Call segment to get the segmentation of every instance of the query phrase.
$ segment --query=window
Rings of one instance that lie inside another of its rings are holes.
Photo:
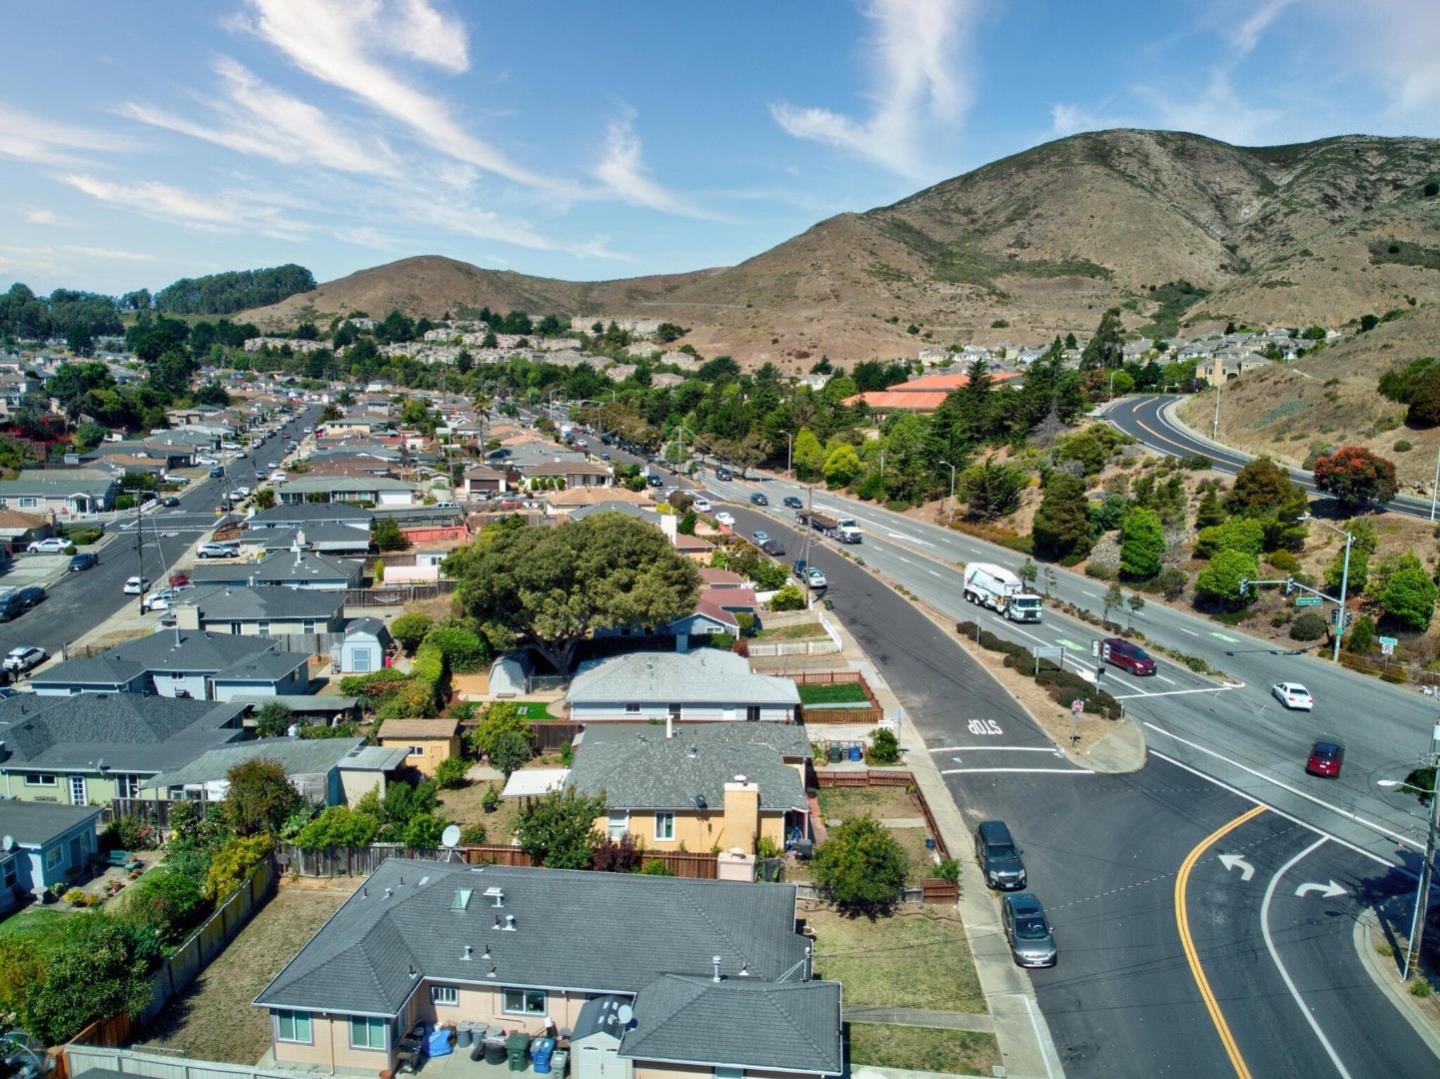
[[[624,837],[628,830],[628,812],[623,810],[610,810],[607,815],[607,838],[618,841]]]
[[[669,812],[657,812],[655,816],[654,839],[659,840],[673,840],[675,819],[674,814]]]
[[[25,785],[30,786],[55,786],[57,782],[57,777],[53,774],[38,773],[30,774],[25,774]]]
[[[431,1001],[436,1004],[450,1006],[458,1005],[458,987],[446,985],[431,985],[430,990]]]
[[[517,1014],[535,1016],[542,1016],[548,1013],[546,991],[514,989],[503,989],[502,1002],[502,1012],[509,1014]]]
[[[426,752],[424,745],[413,745],[409,747],[407,754],[409,756],[424,756]]]
[[[36,508],[40,502],[36,497],[30,496],[21,496],[19,499],[19,504],[22,509],[29,508]]]
[[[385,1019],[351,1017],[350,1022],[350,1044],[352,1048],[359,1049],[385,1050],[387,1046],[387,1023]]]
[[[50,870],[54,869],[60,865],[64,859],[64,846],[58,844],[45,851],[44,861],[46,870]]]
[[[262,620],[258,622],[258,634],[262,636],[268,636],[270,633],[270,622],[267,620]]]
[[[746,706],[746,722],[757,722],[760,720],[761,710],[759,706]]]
[[[713,1074],[713,1079],[743,1079],[744,1072],[743,1069],[733,1068],[727,1068],[715,1067]]]
[[[231,635],[240,635],[242,632],[242,623],[237,621],[229,622]]]
[[[627,703],[625,709],[627,714],[638,714],[640,711],[640,705],[637,703]]]
[[[307,619],[302,621],[302,632],[306,634],[312,634],[316,632],[316,622],[312,619]]]
[[[310,1014],[306,1012],[283,1010],[276,1010],[274,1014],[276,1026],[276,1037],[277,1041],[310,1044],[313,1040]]]

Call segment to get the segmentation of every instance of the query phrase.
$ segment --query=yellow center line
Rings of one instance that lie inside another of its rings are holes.
[[[1215,843],[1229,833],[1264,812],[1267,807],[1259,804],[1213,832],[1192,849],[1183,862],[1176,879],[1174,898],[1177,926],[1182,946],[1195,981],[1226,1052],[1239,1079],[1252,1079],[1251,1074],[1241,1054],[1202,968],[1190,931],[1186,895],[1189,875],[1199,858]]]

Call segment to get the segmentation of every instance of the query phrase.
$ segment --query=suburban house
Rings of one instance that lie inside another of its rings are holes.
[[[303,502],[277,506],[254,515],[249,521],[249,532],[241,538],[242,547],[251,546],[263,551],[287,550],[297,546],[322,553],[364,555],[370,549],[370,537],[373,515],[369,510],[340,502],[320,503]]]
[[[307,501],[365,503],[376,505],[408,505],[414,502],[415,484],[382,476],[300,476],[277,485],[276,494],[282,504],[302,503]]]
[[[52,884],[68,881],[85,871],[98,848],[97,823],[103,812],[101,807],[0,800],[0,837],[9,838],[10,844],[0,845],[0,914],[12,908],[27,894],[37,896]]]
[[[386,748],[403,748],[406,752],[405,764],[432,778],[441,761],[460,755],[461,747],[458,717],[427,719],[388,719],[380,726],[379,745]]]
[[[16,479],[0,481],[0,509],[16,509],[27,512],[63,516],[95,513],[113,508],[118,489],[118,478],[106,471],[94,470],[35,469],[21,471]]]
[[[213,747],[243,738],[245,705],[125,694],[86,694],[62,699],[23,693],[0,701],[0,798],[101,806],[118,797],[137,797],[144,781],[165,770],[178,768]]]
[[[1197,362],[1195,369],[1195,380],[1210,386],[1220,385],[1241,378],[1246,372],[1258,368],[1270,366],[1271,361],[1257,353],[1248,353],[1237,350],[1232,350],[1226,353],[1218,352]]]
[[[228,773],[235,765],[256,759],[274,760],[281,765],[293,787],[309,800],[322,806],[353,805],[372,788],[383,798],[387,779],[406,764],[404,750],[363,746],[363,739],[273,737],[218,747],[208,751],[188,763],[149,779],[142,788],[141,797],[153,799],[222,801],[229,789]]]
[[[700,566],[708,566],[714,554],[715,546],[712,542],[702,537],[678,532],[669,538],[678,553]]]
[[[579,521],[599,513],[619,513],[636,518],[657,528],[661,528],[661,514],[651,506],[629,501],[608,500],[567,509],[570,521]],[[552,508],[556,508],[549,498],[545,500],[551,503]]]
[[[811,978],[811,942],[796,931],[795,886],[388,859],[356,890],[253,1001],[269,1012],[276,1064],[320,1069],[393,1070],[401,1063],[401,1038],[420,1025],[442,1023],[537,1033],[550,1025],[581,1036],[573,1066],[577,1079],[677,1079],[681,1076],[839,1075],[843,1069],[840,984]],[[596,1011],[613,1009],[614,1023],[599,1022]]]
[[[291,549],[273,552],[257,562],[229,562],[195,566],[190,572],[191,582],[197,586],[216,585],[244,588],[260,585],[300,589],[345,590],[361,586],[362,561],[336,558],[314,552]]]
[[[309,691],[309,654],[280,651],[274,641],[256,637],[175,627],[119,644],[97,656],[68,660],[36,672],[29,681],[36,697],[106,694],[156,695],[169,698],[188,698],[199,701],[230,701],[237,697],[260,697],[304,693]]]
[[[340,632],[343,625],[344,596],[340,591],[308,588],[256,588],[215,585],[201,588],[185,595],[185,601],[168,612],[178,629],[261,637]]]
[[[650,720],[697,721],[747,721],[793,722],[799,703],[799,691],[790,679],[751,673],[746,657],[714,649],[702,649],[692,652],[641,652],[612,657],[586,664],[571,682],[566,697],[571,722],[646,722]]]
[[[811,750],[804,727],[791,724],[714,724],[677,727],[668,721],[663,729],[655,725],[595,725],[582,732],[565,782],[583,796],[603,793],[609,814],[595,825],[616,841],[628,833],[641,848],[660,850],[738,849],[752,855],[760,837],[782,850],[788,837],[810,838],[804,777]]]
[[[509,473],[503,469],[485,465],[480,465],[466,469],[463,474],[462,496],[467,500],[475,500],[507,491],[513,475],[514,482],[518,482],[518,474]]]
[[[384,658],[393,642],[387,626],[381,620],[367,617],[353,620],[346,628],[341,650],[338,670],[342,673],[368,673],[380,670],[384,667]]]
[[[607,487],[613,484],[613,473],[609,466],[598,462],[582,459],[553,461],[517,466],[524,485],[532,489],[547,481],[562,481],[566,487]]]
[[[46,517],[30,512],[23,512],[13,509],[0,509],[0,542],[12,549],[25,547],[30,542],[48,537],[55,531]]]
[[[873,411],[880,412],[902,411],[926,414],[935,412],[949,394],[968,385],[969,379],[966,373],[936,373],[915,378],[905,382],[892,385],[882,390],[866,391],[844,399],[842,403],[848,406],[863,404]],[[1019,372],[991,371],[989,377],[993,385],[997,386],[1012,382],[1023,377]]]
[[[741,626],[734,613],[720,604],[706,598],[702,593],[693,612],[669,623],[660,631],[664,636],[675,636],[677,650],[684,651],[689,649],[691,637],[707,637],[719,634],[728,634],[738,638],[741,633]]]

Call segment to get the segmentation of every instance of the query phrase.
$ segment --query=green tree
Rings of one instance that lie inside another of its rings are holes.
[[[272,701],[261,707],[256,714],[256,732],[258,737],[263,738],[281,737],[287,734],[293,715],[292,710],[282,703]]]
[[[277,760],[260,757],[241,762],[231,767],[227,773],[228,788],[223,804],[224,821],[240,836],[278,832],[286,819],[300,803],[302,797],[289,781],[283,765]]]
[[[342,806],[333,806],[325,809],[315,818],[309,822],[295,835],[294,843],[304,849],[323,849],[329,847],[364,847],[372,844],[382,824],[376,815]]]
[[[1102,599],[1102,620],[1108,624],[1110,611],[1123,605],[1124,601],[1124,594],[1119,584],[1111,581]]]
[[[832,489],[846,487],[861,470],[861,463],[854,447],[848,443],[841,442],[831,451],[825,461],[823,471],[826,484]]]
[[[808,482],[812,482],[820,478],[826,462],[825,450],[814,432],[804,426],[794,437],[791,455],[796,476]]]
[[[1032,558],[1027,557],[1018,569],[1017,574],[1023,583],[1027,591],[1034,592],[1039,573],[1039,568]]]
[[[1222,524],[1226,518],[1226,512],[1222,504],[1216,488],[1210,486],[1202,497],[1197,510],[1195,523],[1198,530]]]
[[[408,848],[414,850],[425,850],[438,848],[445,828],[449,822],[435,814],[426,813],[415,815],[405,822],[400,841]]]
[[[1398,488],[1393,462],[1377,455],[1362,446],[1346,446],[1333,453],[1315,459],[1313,471],[1316,487],[1334,496],[1345,509],[1354,509],[1373,503],[1385,503],[1395,496]]]
[[[433,618],[422,612],[409,612],[396,618],[390,625],[390,633],[393,639],[403,647],[412,656],[433,626]]]
[[[261,488],[255,492],[254,499],[254,503],[257,510],[263,510],[273,508],[276,504],[276,495],[273,488],[268,486]]]
[[[1286,471],[1270,459],[1262,457],[1248,463],[1237,475],[1231,490],[1224,500],[1225,507],[1230,513],[1262,521],[1266,528],[1264,550],[1282,549],[1297,550],[1304,542],[1305,526],[1297,519],[1309,509],[1304,489],[1292,481]]]
[[[1237,550],[1258,556],[1264,548],[1266,533],[1264,522],[1246,517],[1234,517],[1222,524],[1202,529],[1198,535],[1194,550],[1195,556],[1199,558],[1209,558],[1223,550]]]
[[[1080,364],[1082,370],[1101,368],[1120,368],[1123,364],[1123,328],[1120,308],[1112,307],[1105,311],[1095,333],[1087,343],[1082,353]]]
[[[398,550],[409,546],[409,542],[401,530],[398,523],[394,518],[386,517],[376,520],[372,532],[372,541],[381,550]]]
[[[1134,618],[1144,607],[1146,602],[1143,596],[1137,592],[1132,592],[1127,598],[1126,603],[1130,613],[1128,617],[1127,624],[1127,628],[1133,628],[1133,622]]]
[[[125,1013],[137,1015],[153,1002],[149,976],[161,955],[160,943],[152,929],[98,911],[68,918],[63,936],[46,961],[42,978],[30,984],[22,999],[19,1018],[22,1026],[48,1045],[63,1044],[91,1022]]]
[[[1240,550],[1219,551],[1196,578],[1195,587],[1197,596],[1205,601],[1231,609],[1243,607],[1253,601],[1255,593],[1253,586],[1243,592],[1240,587],[1241,580],[1255,580],[1258,575],[1258,565],[1255,556]]]
[[[1040,558],[1058,560],[1077,555],[1083,556],[1089,546],[1089,508],[1083,480],[1054,469],[1046,478],[1044,496],[1035,516],[1032,528],[1032,537],[1035,554]]]
[[[1121,572],[1134,579],[1149,580],[1160,572],[1166,546],[1162,524],[1159,515],[1152,510],[1136,507],[1127,512],[1121,526]]]
[[[489,758],[492,764],[503,772],[507,777],[527,763],[533,757],[532,740],[528,732],[506,731],[496,737]]]
[[[965,502],[967,516],[981,520],[994,520],[1012,513],[1019,508],[1022,494],[1029,482],[1029,474],[1018,465],[995,461],[993,456],[963,471],[957,485],[957,494]]]
[[[1378,597],[1385,614],[1403,628],[1414,631],[1422,631],[1427,628],[1432,617],[1437,597],[1437,586],[1430,576],[1411,554],[1409,562],[1389,574]]]
[[[591,867],[595,849],[602,836],[595,829],[595,821],[606,814],[607,808],[604,796],[588,797],[578,795],[572,786],[561,792],[553,791],[541,798],[530,800],[521,811],[516,830],[520,847],[539,864],[550,868],[587,869]]]
[[[811,871],[828,898],[843,910],[854,913],[874,914],[888,911],[901,895],[908,872],[908,862],[905,852],[894,835],[873,817],[869,815],[849,818],[829,832],[828,838],[815,850]]]
[[[555,526],[528,525],[484,530],[474,543],[451,554],[444,563],[445,572],[458,581],[457,605],[484,626],[486,637],[499,648],[529,643],[558,671],[570,670],[578,644],[596,629],[663,625],[693,610],[699,591],[699,574],[692,563],[676,552],[663,533],[644,522],[622,514],[605,513]]]

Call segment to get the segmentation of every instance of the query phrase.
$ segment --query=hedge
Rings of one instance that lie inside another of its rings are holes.
[[[956,623],[957,632],[988,650],[1005,654],[1004,665],[1036,681],[1057,704],[1068,708],[1076,697],[1084,701],[1086,711],[1113,720],[1121,719],[1123,712],[1121,703],[1111,695],[1073,672],[1058,668],[1049,660],[1040,660],[1038,676],[1035,655],[1023,646],[999,637],[987,630],[980,629],[977,636],[977,626],[973,621]]]
[[[469,673],[485,669],[491,653],[486,640],[473,630],[457,625],[441,625],[433,628],[427,633],[422,643],[432,643],[438,647],[443,655],[447,669],[452,673]]]

